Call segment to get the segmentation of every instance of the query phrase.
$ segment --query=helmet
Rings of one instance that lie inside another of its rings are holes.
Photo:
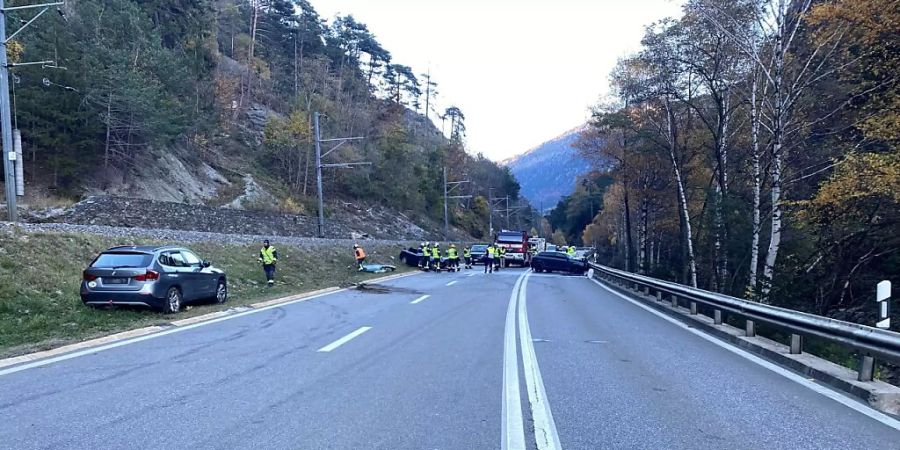
[[[456,248],[455,244],[450,244],[450,248]]]
[[[436,247],[440,247],[440,243],[435,243],[434,246]]]
[[[353,247],[354,248],[358,248],[359,246],[358,244],[354,244]]]

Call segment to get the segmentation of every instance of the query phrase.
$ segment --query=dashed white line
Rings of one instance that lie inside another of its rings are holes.
[[[345,344],[351,340],[368,331],[372,328],[370,327],[360,327],[360,328],[337,340],[319,349],[318,352],[330,352]]]
[[[459,280],[454,280],[456,281],[452,281],[446,284],[446,286],[451,286],[459,282],[457,281]]]
[[[519,295],[518,314],[518,321],[522,351],[523,370],[525,377],[529,401],[531,408],[536,445],[539,450],[560,450],[561,446],[557,430],[543,382],[537,358],[535,352],[527,312],[527,283],[531,272],[526,272]]]
[[[896,430],[900,430],[900,421],[820,385],[784,368],[717,339],[691,327],[684,323],[661,312],[657,311],[606,286],[592,277],[592,281],[607,291],[699,337],[795,382],[848,407]]]
[[[430,297],[430,295],[424,295],[412,301],[411,304],[417,304],[422,302]]]

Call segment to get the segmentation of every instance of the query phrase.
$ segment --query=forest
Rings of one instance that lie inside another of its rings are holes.
[[[596,104],[590,126],[576,144],[585,157],[595,162],[596,168],[549,216],[556,240],[580,241],[597,247],[606,264],[723,293],[834,316],[869,313],[876,283],[887,278],[900,283],[900,83],[900,10],[893,0],[688,0],[682,18],[660,21],[647,28],[640,52],[622,57],[610,76],[613,93]],[[602,169],[611,160],[612,170]]]
[[[358,136],[366,138],[346,144],[329,156],[328,162],[365,161],[372,165],[326,171],[325,191],[346,201],[385,205],[415,217],[436,220],[443,218],[443,168],[447,166],[449,181],[468,180],[464,194],[473,196],[452,205],[451,222],[478,238],[486,234],[489,192],[519,201],[518,184],[508,171],[466,146],[464,111],[439,95],[440,86],[428,68],[412,68],[394,60],[370,29],[351,15],[322,18],[307,0],[81,0],[67,2],[53,18],[49,13],[11,42],[8,53],[12,62],[46,60],[52,63],[14,67],[15,126],[22,131],[26,157],[26,181],[33,187],[66,197],[77,197],[88,188],[104,190],[156,163],[164,152],[177,153],[180,159],[209,165],[226,174],[250,174],[279,197],[284,211],[310,213],[315,195],[313,114],[322,113],[322,138]],[[34,13],[12,14],[10,22],[27,22]],[[262,130],[253,130],[251,117],[264,117]]]

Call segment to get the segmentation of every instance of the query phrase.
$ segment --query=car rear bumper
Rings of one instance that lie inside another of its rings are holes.
[[[92,290],[83,285],[80,294],[82,301],[85,305],[98,306],[136,306],[154,308],[159,308],[163,306],[164,302],[164,296],[156,296],[150,287],[138,291],[124,292],[112,292],[108,291]]]

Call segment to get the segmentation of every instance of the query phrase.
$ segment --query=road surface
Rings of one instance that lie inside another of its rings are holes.
[[[7,449],[362,449],[494,449],[498,448],[635,449],[895,449],[900,448],[900,432],[883,420],[879,421],[643,309],[585,277],[538,274],[512,269],[485,276],[479,269],[453,274],[422,274],[382,283],[388,292],[343,291],[133,342],[91,354],[0,370],[0,448]]]

